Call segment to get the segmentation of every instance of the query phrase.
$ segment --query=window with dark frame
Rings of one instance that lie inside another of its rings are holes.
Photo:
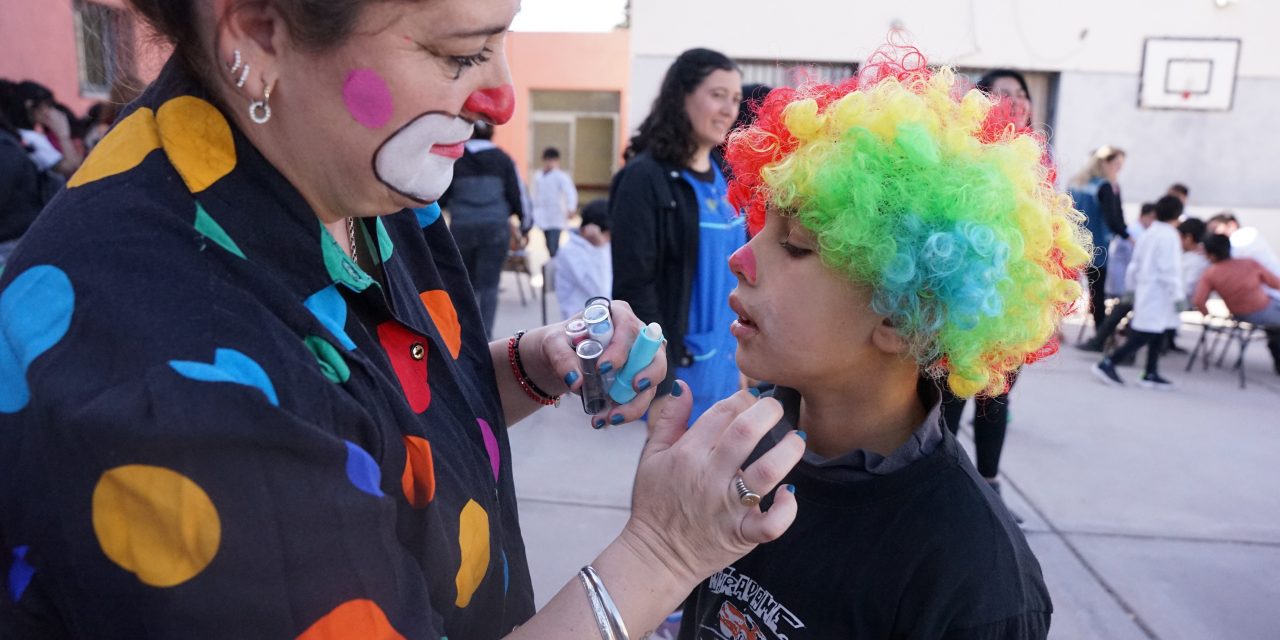
[[[81,96],[90,97],[105,97],[109,95],[112,86],[118,79],[131,77],[134,72],[132,23],[127,13],[121,9],[85,0],[75,0],[74,13]]]

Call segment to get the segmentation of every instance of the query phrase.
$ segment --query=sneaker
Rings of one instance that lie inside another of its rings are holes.
[[[1090,352],[1095,352],[1099,353],[1103,352],[1103,344],[1095,338],[1081,342],[1076,345],[1079,350]]]
[[[1138,380],[1138,385],[1143,388],[1161,390],[1172,390],[1175,386],[1172,382],[1159,376],[1159,374],[1145,374]]]
[[[1124,382],[1118,375],[1112,362],[1108,359],[1105,359],[1095,365],[1091,370],[1094,376],[1105,384],[1112,386],[1124,386]]]

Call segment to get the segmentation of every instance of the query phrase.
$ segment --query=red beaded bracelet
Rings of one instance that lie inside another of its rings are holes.
[[[526,332],[521,330],[508,340],[508,355],[513,374],[524,392],[532,400],[546,406],[558,405],[562,396],[549,394],[539,388],[528,375],[523,365],[518,348],[520,339]]]

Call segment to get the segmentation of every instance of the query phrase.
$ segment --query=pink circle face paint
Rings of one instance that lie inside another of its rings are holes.
[[[357,122],[369,129],[377,129],[386,125],[393,115],[394,105],[388,85],[378,73],[370,69],[355,69],[347,77],[343,86],[343,99],[348,111]]]

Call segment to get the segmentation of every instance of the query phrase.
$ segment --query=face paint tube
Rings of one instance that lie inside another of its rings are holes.
[[[608,304],[604,303],[594,303],[585,309],[582,316],[583,321],[586,322],[591,338],[601,342],[601,344],[607,346],[612,336],[611,316]],[[607,332],[604,328],[596,329],[599,324],[607,325]]]
[[[576,318],[569,321],[566,325],[565,332],[571,346],[575,347],[584,340],[589,337],[588,326],[581,318]]]
[[[614,330],[610,321],[606,320],[589,326],[589,338],[599,342],[603,345],[608,345],[611,341],[614,334]]]
[[[663,341],[662,327],[656,322],[648,325],[638,336],[631,348],[627,361],[617,375],[610,389],[609,394],[617,404],[624,404],[635,398],[637,394],[633,388],[634,378],[638,373],[652,362]]]
[[[576,351],[582,371],[583,383],[579,391],[582,401],[584,412],[590,415],[597,415],[607,410],[610,404],[606,389],[605,382],[598,369],[599,359],[604,351],[603,344],[591,339],[586,339],[577,345]]]

